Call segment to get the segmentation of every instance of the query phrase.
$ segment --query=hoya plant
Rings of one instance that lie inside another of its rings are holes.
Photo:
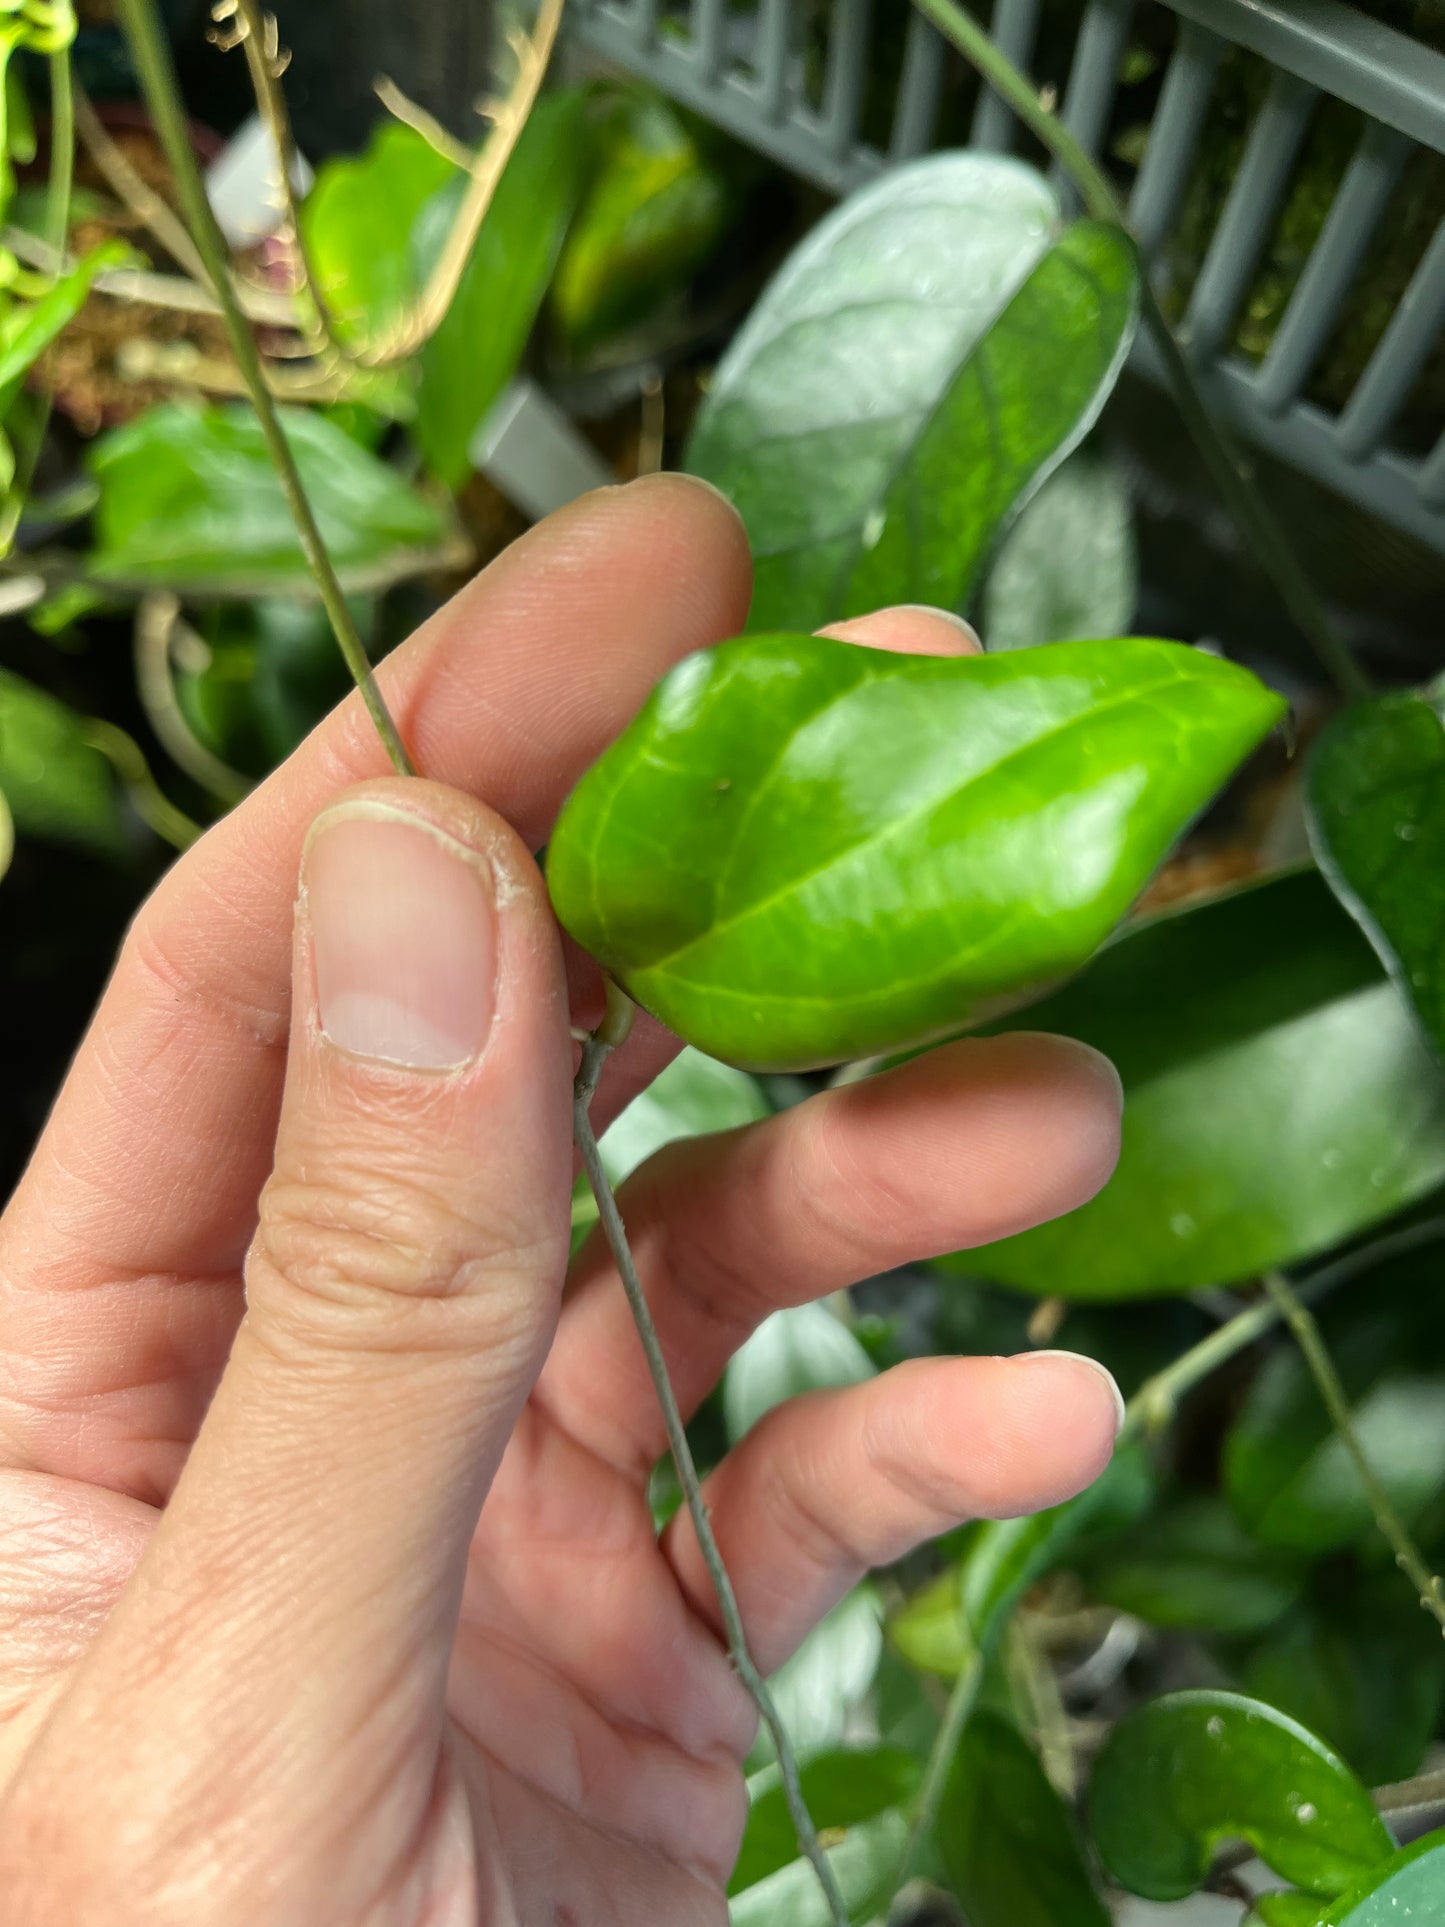
[[[1445,1231],[1445,704],[1440,687],[1372,689],[1204,401],[1143,276],[1111,183],[952,0],[923,7],[1057,158],[1086,212],[1023,161],[946,150],[769,232],[776,270],[727,279],[754,228],[756,169],[663,99],[601,77],[543,87],[560,8],[544,5],[487,135],[470,149],[396,97],[369,146],[296,185],[276,30],[252,0],[220,9],[279,155],[283,225],[259,254],[222,240],[151,0],[117,6],[182,224],[73,85],[70,7],[15,0],[0,45],[49,62],[49,178],[26,187],[25,79],[8,90],[0,382],[8,609],[30,616],[26,661],[132,626],[136,685],[116,718],[63,704],[41,676],[0,664],[0,865],[46,840],[133,866],[143,830],[180,845],[288,751],[352,675],[399,770],[413,765],[371,677],[371,662],[486,544],[478,450],[527,369],[579,407],[638,366],[685,369],[683,420],[657,424],[658,383],[638,378],[634,466],[664,449],[731,499],[747,528],[757,580],[746,632],[677,665],[572,792],[545,855],[556,918],[606,975],[609,1009],[580,1052],[574,1240],[606,1239],[639,1322],[671,1443],[651,1487],[658,1523],[690,1506],[739,1672],[763,1716],[730,1905],[738,1927],[946,1920],[981,1927],[1100,1927],[1125,1895],[1165,1905],[1204,1890],[1271,1927],[1445,1919],[1445,1839],[1429,1759],[1445,1713],[1445,1333],[1437,1298]],[[625,1178],[673,1139],[731,1129],[948,1038],[1022,1028],[1084,1039],[1113,1059],[1127,1096],[1119,1168],[1092,1203],[1049,1225],[767,1320],[690,1427],[679,1420],[615,1198]],[[1058,1339],[1107,1363],[1131,1397],[1113,1466],[1091,1491],[1036,1518],[974,1525],[856,1588],[771,1681],[759,1676],[700,1495],[705,1470],[780,1401],[930,1351],[1017,1351]],[[1311,682],[1181,636],[1140,635],[1128,490],[1097,428],[1141,324],[1153,332],[1186,423],[1325,673]],[[180,356],[140,329],[123,366],[166,392],[105,401],[67,486],[37,487],[69,394],[62,352],[92,298],[206,319]],[[904,657],[821,633],[872,608],[925,602],[979,622],[982,653]],[[597,1143],[588,1108],[601,1066],[641,1007],[672,1031],[682,1051]],[[97,179],[130,210],[129,238],[77,244],[105,197],[72,181],[71,123]]]

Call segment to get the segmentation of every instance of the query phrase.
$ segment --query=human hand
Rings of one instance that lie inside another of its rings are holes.
[[[261,788],[176,865],[141,913],[31,1166],[0,1224],[0,1883],[6,1927],[607,1927],[717,1927],[746,1809],[741,1772],[755,1716],[722,1648],[712,1594],[686,1518],[655,1535],[646,1496],[662,1426],[617,1278],[595,1233],[567,1280],[572,1022],[599,1018],[598,975],[563,950],[532,858],[566,792],[674,659],[742,627],[749,576],[740,526],[713,492],[674,476],[589,498],[521,540],[387,662],[378,678],[429,782],[391,780],[363,707],[350,700]],[[683,1410],[694,1410],[761,1319],[897,1263],[999,1237],[1082,1203],[1107,1177],[1117,1149],[1119,1085],[1095,1054],[1048,1036],[962,1041],[751,1127],[660,1152],[626,1186],[623,1208]],[[712,1474],[707,1497],[759,1664],[774,1669],[863,1571],[970,1516],[1014,1514],[1062,1500],[1099,1474],[1116,1434],[1115,1395],[1097,1367],[1046,1353],[1023,1360],[933,1358],[777,1409]],[[605,1123],[677,1047],[646,1019],[608,1065],[595,1113]],[[940,651],[968,646],[945,617],[896,610],[844,628],[854,640]]]

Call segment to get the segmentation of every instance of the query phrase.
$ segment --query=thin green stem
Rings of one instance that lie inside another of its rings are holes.
[[[260,354],[232,285],[227,247],[210,205],[191,142],[171,54],[158,19],[155,0],[118,0],[118,7],[150,112],[170,163],[190,230],[221,308],[232,349],[260,423],[269,454],[287,502],[307,565],[312,573],[341,652],[392,763],[398,773],[415,774],[414,765],[377,685],[344,593],[314,515],[293,453],[268,388]]]
[[[927,1762],[917,1804],[893,1882],[894,1893],[900,1891],[911,1876],[922,1846],[933,1830],[942,1798],[958,1749],[976,1703],[985,1665],[982,1650],[976,1647],[966,1659],[954,1683]]]
[[[1187,428],[1240,529],[1293,618],[1344,695],[1353,700],[1369,693],[1370,683],[1336,629],[1282,527],[1249,476],[1230,436],[1209,406],[1194,366],[1178,344],[1145,272],[1141,277],[1144,324],[1150,333]],[[1068,174],[1090,216],[1128,230],[1127,214],[1106,174],[1042,100],[1034,87],[957,0],[913,0],[918,9],[974,67]]]
[[[663,1417],[669,1447],[705,1565],[714,1588],[733,1663],[773,1741],[785,1797],[801,1851],[812,1865],[836,1927],[850,1927],[848,1910],[809,1813],[801,1787],[797,1759],[773,1697],[753,1659],[736,1596],[711,1525],[699,1477],[660,1342],[634,1262],[613,1190],[604,1168],[590,1118],[590,1105],[603,1064],[613,1045],[604,1032],[585,1041],[574,1091],[574,1136],[595,1197],[603,1230],[615,1261],[641,1342]]]
[[[51,153],[47,192],[44,236],[59,257],[64,257],[69,233],[73,187],[75,140],[75,100],[69,47],[49,55],[51,110]]]
[[[56,274],[64,273],[73,191],[75,134],[74,90],[70,49],[68,45],[48,55],[52,118],[50,156],[43,238],[53,252]],[[13,545],[21,517],[32,488],[51,417],[52,403],[48,393],[36,398],[33,412],[17,440],[14,474],[0,521],[0,551],[8,553]]]
[[[1421,1607],[1445,1630],[1445,1581],[1431,1571],[1359,1441],[1348,1398],[1315,1319],[1282,1272],[1266,1273],[1264,1282],[1269,1298],[1294,1335],[1333,1425],[1354,1464],[1378,1528],[1396,1556],[1396,1563],[1415,1586]]]

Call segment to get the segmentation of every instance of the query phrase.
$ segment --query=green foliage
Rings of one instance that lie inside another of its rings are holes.
[[[1036,1292],[1082,1299],[1125,1299],[1226,1283],[1321,1252],[1423,1195],[1445,1178],[1445,1125],[1441,1079],[1394,987],[1385,982],[1368,946],[1315,872],[1298,872],[1147,921],[1117,938],[1076,982],[1026,1012],[1017,1025],[1083,1038],[1112,1057],[1127,1089],[1122,1153],[1116,1174],[1096,1199],[1062,1220],[946,1263]]]
[[[1322,868],[1344,903],[1358,917],[1384,961],[1411,998],[1438,1051],[1445,1052],[1445,689],[1422,693],[1392,693],[1356,707],[1337,718],[1316,745],[1311,758],[1309,791],[1312,831]]]
[[[867,1693],[876,1675],[883,1649],[882,1605],[875,1587],[865,1581],[835,1606],[772,1678],[770,1685],[774,1701],[800,1757],[837,1745],[843,1737],[850,1711]],[[762,1765],[773,1757],[771,1742],[764,1731],[753,1750],[752,1763]]]
[[[891,1809],[849,1829],[842,1841],[828,1849],[828,1859],[852,1920],[869,1923],[887,1905],[892,1893],[894,1875],[908,1830],[903,1814]],[[832,1917],[812,1867],[804,1858],[799,1858],[735,1895],[730,1906],[731,1927],[831,1927]]]
[[[1027,1743],[1011,1723],[994,1713],[978,1712],[971,1721],[955,1757],[939,1811],[935,1838],[954,1893],[962,1901],[971,1927],[1107,1927],[1109,1916],[1095,1895],[1071,1817]]]
[[[1355,1433],[1374,1472],[1407,1522],[1415,1523],[1445,1491],[1445,1324],[1438,1301],[1443,1245],[1437,1241],[1401,1253],[1355,1281],[1348,1291],[1322,1306],[1316,1317],[1349,1399]],[[1372,1537],[1374,1529],[1370,1504],[1355,1468],[1295,1347],[1284,1347],[1271,1356],[1230,1429],[1224,1456],[1224,1489],[1238,1518],[1261,1543],[1298,1553],[1320,1554]]]
[[[593,348],[606,337],[646,319],[664,299],[682,287],[715,246],[728,212],[728,189],[719,171],[706,160],[678,110],[654,94],[628,91],[612,105],[594,139],[593,178],[562,253],[552,285],[550,311],[560,336],[575,355]]]
[[[687,465],[733,498],[749,531],[756,563],[752,630],[806,629],[890,603],[921,602],[962,610],[1004,520],[1090,426],[1115,380],[1134,327],[1137,265],[1121,231],[1082,221],[1058,235],[1058,204],[1041,176],[1011,160],[949,153],[893,170],[820,223],[773,281],[718,369],[692,442]]]
[[[730,1443],[737,1443],[766,1413],[789,1398],[811,1391],[859,1384],[874,1375],[875,1367],[855,1335],[823,1305],[810,1304],[781,1310],[765,1320],[728,1363],[723,1385],[723,1409]]]
[[[1278,1620],[1299,1597],[1299,1571],[1290,1562],[1262,1555],[1219,1498],[1211,1494],[1177,1498],[1151,1515],[1147,1532],[1132,1535],[1123,1543],[1108,1546],[1084,1566],[1084,1578],[1093,1596],[1160,1628],[1221,1634],[1254,1633]]]
[[[1314,1895],[1333,1898],[1392,1853],[1393,1843],[1365,1788],[1321,1740],[1271,1707],[1230,1693],[1191,1690],[1157,1699],[1125,1717],[1112,1732],[1096,1764],[1089,1798],[1094,1839],[1107,1868],[1126,1890],[1156,1901],[1180,1900],[1199,1888],[1221,1843],[1245,1840],[1273,1871]]]
[[[1154,1498],[1154,1476],[1148,1460],[1137,1447],[1121,1448],[1105,1473],[1077,1498],[1025,1517],[980,1524],[971,1530],[950,1569],[915,1595],[889,1619],[888,1632],[894,1647],[920,1669],[954,1678],[970,1658],[992,1646],[1025,1591],[1069,1558],[1087,1534],[1107,1537],[1143,1516]]]
[[[248,408],[163,405],[106,435],[92,446],[88,463],[101,492],[95,515],[96,545],[87,560],[91,575],[109,586],[140,589],[163,586],[205,597],[310,592],[311,582],[280,484],[268,458],[260,425]],[[282,421],[324,538],[343,579],[381,578],[402,559],[437,550],[450,532],[447,513],[323,417],[304,410],[286,410]]]
[[[1430,1833],[1400,1851],[1353,1886],[1321,1916],[1320,1927],[1400,1927],[1400,1923],[1419,1922],[1422,1927],[1439,1918],[1442,1894],[1445,1890],[1445,1830]]]
[[[485,217],[456,294],[443,321],[420,354],[416,439],[431,469],[451,488],[459,487],[469,471],[468,450],[474,434],[517,371],[550,282],[582,184],[587,155],[584,94],[574,89],[543,96],[527,121]],[[454,221],[465,183],[457,176],[427,203],[413,229],[412,249],[419,288]]]
[[[1178,646],[1145,641],[1061,645],[999,657],[907,657],[804,636],[765,636],[725,645],[674,668],[629,728],[574,789],[553,835],[547,872],[561,922],[646,1008],[712,1055],[756,1067],[795,1068],[904,1047],[963,1024],[985,1001],[1076,969],[1123,913],[1175,837],[1281,714],[1280,701],[1237,667]]]
[[[0,797],[6,806],[0,840],[8,863],[11,823],[18,833],[75,844],[103,853],[118,854],[126,843],[124,816],[110,765],[89,739],[83,720],[54,697],[7,670],[0,669]]]
[[[380,340],[406,318],[418,294],[411,239],[423,210],[458,171],[415,130],[390,120],[381,120],[364,155],[332,160],[322,167],[301,209],[301,225],[318,288],[340,339],[351,345]]]
[[[1137,598],[1137,561],[1128,491],[1116,469],[1096,456],[1080,452],[1058,469],[1029,501],[1003,541],[984,590],[982,629],[991,652],[1053,642],[1124,634],[1133,620]]]
[[[922,1770],[916,1756],[893,1745],[862,1749],[836,1748],[818,1753],[801,1766],[801,1786],[816,1826],[826,1832],[853,1828],[888,1811],[905,1807],[918,1788]],[[739,1856],[729,1883],[729,1894],[739,1894],[798,1859],[796,1836],[776,1765],[759,1770],[749,1781],[749,1814]]]
[[[1308,1726],[1345,1758],[1367,1784],[1378,1785],[1404,1779],[1419,1770],[1445,1702],[1445,1650],[1437,1625],[1423,1613],[1392,1565],[1366,1573],[1352,1573],[1335,1562],[1323,1567],[1309,1599],[1267,1632],[1238,1666],[1241,1687]]]

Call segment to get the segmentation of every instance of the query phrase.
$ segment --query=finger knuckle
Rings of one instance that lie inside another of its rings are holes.
[[[431,1318],[443,1343],[458,1320],[435,1322],[438,1308],[483,1304],[494,1314],[500,1303],[535,1300],[538,1285],[560,1280],[565,1254],[561,1239],[498,1211],[483,1226],[419,1174],[379,1176],[335,1164],[322,1177],[273,1178],[262,1198],[257,1234],[247,1266],[248,1300],[253,1311],[268,1310],[363,1337],[402,1327],[410,1344]]]

